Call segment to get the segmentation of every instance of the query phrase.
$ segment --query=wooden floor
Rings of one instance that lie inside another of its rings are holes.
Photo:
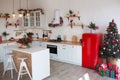
[[[85,68],[75,65],[64,63],[56,61],[51,61],[51,76],[50,76],[43,80],[114,80],[116,79],[112,79],[107,77],[101,77],[96,71],[89,69]],[[14,70],[14,79],[11,79],[10,76],[10,71],[7,71],[5,75],[3,76],[2,77],[3,69],[3,65],[4,64],[0,63],[0,80],[17,80],[17,75],[18,75]],[[30,80],[28,76],[26,75],[22,77],[23,78],[19,80]]]

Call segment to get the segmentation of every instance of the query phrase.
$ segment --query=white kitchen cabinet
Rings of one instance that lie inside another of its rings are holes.
[[[47,45],[53,45],[57,46],[57,54],[50,53],[50,59],[64,62],[74,64],[80,65],[81,67],[82,63],[82,47],[77,45],[71,45],[65,44],[61,44],[50,42],[39,42],[40,47],[45,48],[47,48]],[[37,41],[36,43],[35,41],[34,44],[38,45]]]
[[[72,52],[70,52],[72,60],[71,58],[71,62],[75,64],[82,65],[82,47],[80,46],[74,46],[72,45],[70,49],[71,49]]]
[[[27,28],[32,27],[44,28],[42,27],[45,26],[45,19],[44,15],[42,15],[40,11],[32,11],[31,10],[30,15],[29,17],[25,16],[23,16],[22,23],[23,26]]]
[[[62,44],[64,45],[60,45],[59,48],[59,55],[58,53],[59,57],[59,60],[65,62],[79,65],[82,65],[82,55],[81,46],[72,45],[68,45]]]
[[[47,48],[47,46],[46,42],[40,42],[40,47],[45,48]]]
[[[64,45],[60,45],[58,50],[59,54],[57,55],[59,55],[59,59],[66,62],[70,62],[71,57],[71,53],[69,52],[72,52],[70,48],[72,48],[68,45],[66,45],[62,44]]]

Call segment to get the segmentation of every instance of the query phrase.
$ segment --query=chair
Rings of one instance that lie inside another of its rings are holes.
[[[20,76],[27,74],[28,74],[31,80],[32,80],[32,78],[28,69],[27,65],[25,61],[27,58],[25,57],[20,57],[17,59],[21,60],[20,65],[20,67],[18,75],[18,79],[17,80],[21,79],[20,78]]]
[[[11,77],[13,80],[13,69],[15,69],[17,73],[17,70],[14,62],[13,58],[13,54],[11,53],[10,53],[6,55],[8,56],[7,63],[6,62],[5,66],[3,74],[4,77],[5,72],[9,70],[11,71]]]

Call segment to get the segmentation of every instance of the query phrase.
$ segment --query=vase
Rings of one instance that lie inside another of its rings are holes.
[[[94,33],[94,30],[92,29],[90,29],[90,33]]]

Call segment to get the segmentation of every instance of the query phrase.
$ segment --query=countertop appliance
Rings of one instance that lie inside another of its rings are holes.
[[[102,34],[97,34],[93,33],[95,34],[88,33],[84,33],[82,36],[82,66],[85,67],[95,69],[96,67],[97,62],[99,57],[99,52],[100,46],[102,39]]]

